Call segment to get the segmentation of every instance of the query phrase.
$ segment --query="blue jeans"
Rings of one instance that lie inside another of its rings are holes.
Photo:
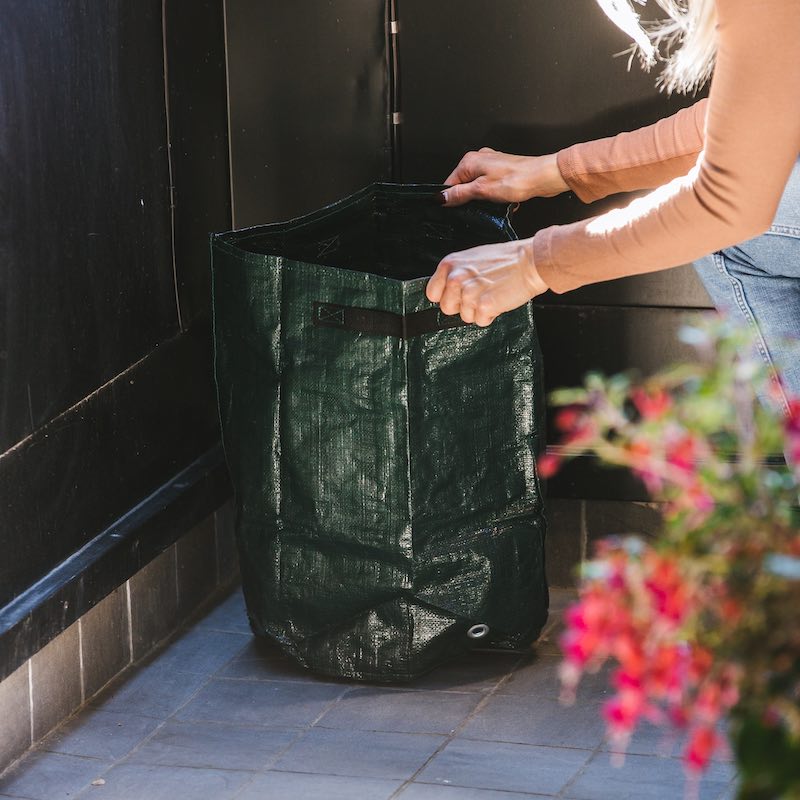
[[[716,308],[734,321],[738,319],[754,329],[760,354],[768,364],[778,371],[784,391],[800,397],[800,160],[798,160],[788,182],[772,225],[765,234],[698,260],[694,266]]]

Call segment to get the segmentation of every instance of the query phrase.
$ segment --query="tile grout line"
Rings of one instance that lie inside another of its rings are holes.
[[[213,675],[209,674],[206,680],[199,684],[193,693],[170,714],[157,725],[154,729],[123,756],[115,760],[104,770],[97,777],[104,777],[113,769],[124,764],[134,754],[138,751],[166,726],[169,721],[173,720],[176,714],[195,698],[204,687],[213,679]],[[79,800],[87,795],[93,788],[91,784],[78,791],[75,796],[75,800]]]
[[[32,663],[32,659],[28,659],[27,664],[28,686],[28,703],[30,730],[30,743],[29,747],[33,747],[34,737],[33,704],[33,684]]]
[[[236,791],[230,800],[234,800],[242,794],[259,776],[264,775],[271,771],[278,762],[289,750],[303,739],[329,711],[341,701],[354,687],[348,685],[343,688],[342,692],[338,695],[329,703],[325,707],[309,724],[302,729],[298,731],[296,736],[283,748],[268,760],[268,765],[258,772],[248,781]],[[231,663],[235,659],[231,658],[224,667]]]
[[[129,651],[126,668],[134,663],[133,642],[133,629],[131,592],[130,579],[125,582],[126,596],[126,615]]]
[[[103,777],[111,770],[123,764],[146,743],[150,741],[181,710],[194,699],[201,690],[207,686],[215,676],[216,672],[207,675],[207,677],[186,700],[158,724],[154,729],[123,756],[112,761],[105,770],[98,773],[97,777]],[[188,622],[180,625],[163,639],[155,644],[150,650],[142,655],[138,662],[142,662],[150,656],[163,649],[182,632],[190,626]],[[110,680],[119,677],[136,665],[133,659],[130,580],[126,582],[128,606],[128,627],[130,651],[130,659],[128,665],[119,673]],[[78,714],[88,708],[88,704],[83,704],[81,708],[61,722],[53,731],[61,727]],[[79,800],[94,788],[90,784],[78,790],[74,798]],[[230,659],[228,663],[236,657],[247,645],[243,644],[239,651]],[[97,696],[106,687],[102,687],[93,697]],[[31,731],[33,731],[33,719],[31,713]],[[33,706],[31,698],[31,712]],[[43,752],[53,752],[44,750]]]
[[[505,676],[498,681],[479,701],[473,710],[465,717],[459,725],[446,735],[444,740],[414,773],[408,778],[389,796],[388,800],[394,800],[402,794],[424,770],[457,736],[485,707],[503,685],[508,682],[513,674],[526,659],[527,654],[521,656],[512,666]]]
[[[82,624],[82,619],[81,617],[77,620],[79,659],[79,669],[81,706],[85,705],[86,686],[84,662],[84,646]]]
[[[126,630],[122,633],[127,640],[129,648],[127,663],[113,675],[89,697],[85,697],[85,685],[82,618],[78,618],[79,654],[79,664],[81,683],[81,705],[61,720],[37,742],[34,736],[34,726],[33,679],[32,658],[26,661],[28,690],[29,742],[26,751],[0,771],[0,775],[5,776],[18,767],[21,763],[35,752],[58,753],[41,747],[51,735],[81,714],[90,709],[92,700],[103,692],[112,681],[120,678],[156,652],[162,649],[183,631],[196,624],[198,620],[192,615],[180,624],[166,636],[138,659],[134,660],[133,647],[133,630],[130,579],[119,587],[125,586],[125,620]],[[225,588],[228,595],[227,587],[217,586],[207,598],[195,609],[198,614]],[[130,753],[113,762],[108,769],[122,762]],[[247,645],[245,643],[230,660],[235,659]],[[80,794],[92,787],[89,786],[79,790]],[[197,688],[197,692],[206,685],[207,681]],[[242,633],[238,631],[221,631],[227,633]],[[76,756],[84,758],[95,759],[90,756]],[[220,599],[214,602],[220,604],[225,601]],[[0,798],[10,796],[0,793]],[[148,719],[159,719],[148,715]],[[186,702],[193,700],[193,694]]]
[[[598,754],[606,751],[603,749],[607,739],[604,733],[597,745],[591,751],[591,753],[585,762],[567,782],[562,787],[555,797],[560,798],[567,798],[566,793],[585,772],[588,768],[595,760]],[[609,751],[608,755],[611,759],[611,754]],[[600,710],[595,708],[595,711]]]
[[[179,621],[179,627],[181,627],[180,622],[180,604],[181,600],[180,583],[179,557],[178,548],[178,540],[172,545],[171,549],[174,550],[174,573],[175,589],[176,611],[176,615]]]

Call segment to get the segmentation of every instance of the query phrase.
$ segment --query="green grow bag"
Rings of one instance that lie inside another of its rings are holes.
[[[425,284],[441,258],[454,250],[516,238],[504,207],[478,203],[458,209],[443,209],[436,201],[437,187],[375,184],[346,199],[301,218],[212,236],[215,369],[224,448],[235,491],[237,537],[248,616],[255,634],[272,637],[302,665],[325,674],[380,681],[407,680],[473,648],[520,649],[535,640],[547,617],[548,595],[544,571],[544,504],[534,461],[541,443],[543,402],[541,358],[530,304],[500,317],[485,330],[444,315],[425,298]]]

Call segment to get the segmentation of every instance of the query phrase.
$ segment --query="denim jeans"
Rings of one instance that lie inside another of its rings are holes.
[[[717,309],[733,320],[738,319],[754,329],[760,354],[769,365],[776,368],[785,392],[800,397],[800,160],[798,160],[788,182],[772,225],[765,234],[702,258],[694,264],[696,270]]]

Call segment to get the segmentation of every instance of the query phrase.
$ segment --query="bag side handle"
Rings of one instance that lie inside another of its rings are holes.
[[[407,339],[430,333],[463,327],[467,325],[458,315],[444,315],[438,307],[434,307],[404,315],[377,309],[372,309],[314,301],[312,305],[312,324],[316,327],[323,327]]]

